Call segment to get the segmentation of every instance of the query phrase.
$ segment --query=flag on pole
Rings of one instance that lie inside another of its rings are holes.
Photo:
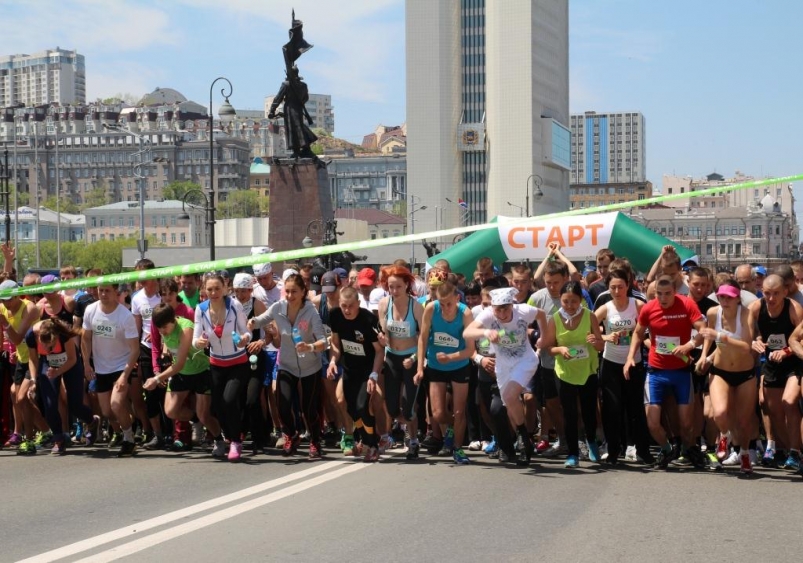
[[[468,207],[468,205],[466,201],[461,198],[458,199],[458,203],[463,209],[467,209]]]

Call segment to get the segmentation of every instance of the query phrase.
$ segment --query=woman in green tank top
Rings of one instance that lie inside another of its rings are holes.
[[[549,318],[545,338],[546,348],[555,359],[555,368],[558,390],[563,412],[565,430],[569,454],[565,464],[567,468],[579,467],[578,424],[577,404],[579,399],[586,434],[590,461],[599,462],[598,447],[596,441],[596,412],[598,381],[597,374],[598,354],[604,347],[599,324],[592,321],[593,315],[588,309],[582,306],[583,299],[582,288],[579,282],[567,282],[561,290],[561,309]]]
[[[194,323],[186,318],[176,316],[175,311],[168,305],[163,303],[153,308],[152,321],[162,337],[163,348],[172,356],[173,363],[170,367],[146,381],[142,387],[147,390],[153,390],[158,386],[167,384],[167,392],[165,402],[165,414],[172,419],[180,421],[191,421],[195,413],[199,420],[215,438],[216,446],[219,439],[222,448],[223,440],[219,422],[211,413],[211,374],[209,370],[209,359],[202,350],[197,349],[192,346]],[[196,394],[195,411],[186,406],[186,398],[191,392]]]

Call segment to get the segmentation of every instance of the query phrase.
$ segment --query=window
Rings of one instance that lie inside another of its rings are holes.
[[[721,255],[725,255],[726,253],[726,245],[724,244],[720,244],[719,247],[719,254]]]
[[[92,234],[91,237],[91,242],[93,243],[97,242],[97,238],[95,234]]]
[[[180,242],[182,245],[186,243],[186,236],[184,232],[180,233]]]
[[[177,222],[177,218],[176,215],[172,215],[170,218],[170,225],[172,226],[176,226]]]
[[[755,255],[757,255],[761,253],[761,245],[759,244],[753,244],[752,247],[752,253]]]
[[[166,235],[167,234],[163,233],[161,235],[161,242],[162,244],[166,244]]]
[[[762,237],[761,230],[762,232],[761,225],[752,225],[751,228],[751,236],[756,237]]]
[[[669,187],[671,188],[668,188],[668,194],[673,194],[673,188]]]
[[[175,245],[176,243],[176,233],[171,233],[171,244]]]
[[[133,217],[129,217],[128,222],[128,226],[133,228],[134,226],[134,219]]]
[[[94,217],[92,217],[91,220],[91,227],[95,227],[97,226],[96,222],[96,218]],[[94,238],[94,235],[93,236]]]
[[[741,246],[743,246],[739,243],[737,243],[735,244],[734,255],[737,256],[741,256]]]
[[[708,255],[712,255],[713,253],[713,244],[706,244],[706,254]]]

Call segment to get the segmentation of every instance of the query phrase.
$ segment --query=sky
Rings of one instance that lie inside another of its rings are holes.
[[[737,170],[749,175],[764,177],[803,173],[803,140],[798,100],[803,90],[799,22],[803,20],[803,3],[796,0],[679,0],[669,3],[640,0],[570,0],[570,112],[640,111],[646,117],[647,177],[659,188],[663,174],[702,176],[715,171],[729,177]],[[4,24],[0,40],[0,54],[29,53],[55,47],[75,49],[86,57],[88,99],[127,93],[138,97],[158,87],[172,87],[191,99],[208,106],[210,85],[217,76],[226,76],[233,84],[232,104],[239,109],[262,109],[265,96],[275,94],[283,78],[282,44],[286,42],[292,7],[304,22],[305,38],[316,46],[297,62],[311,92],[333,95],[336,136],[358,143],[379,124],[401,124],[405,119],[404,0],[129,0],[0,0]],[[794,186],[799,213],[803,208],[803,183]],[[214,108],[222,103],[219,82],[213,95]]]

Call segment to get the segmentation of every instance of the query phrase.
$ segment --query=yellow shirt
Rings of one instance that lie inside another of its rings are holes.
[[[4,304],[0,302],[0,313],[6,320],[9,325],[18,331],[22,323],[26,310],[27,301],[22,300],[21,304],[16,313],[12,314],[10,310],[6,308]],[[23,340],[16,348],[16,355],[19,363],[27,364],[29,360],[29,350],[23,335]]]

